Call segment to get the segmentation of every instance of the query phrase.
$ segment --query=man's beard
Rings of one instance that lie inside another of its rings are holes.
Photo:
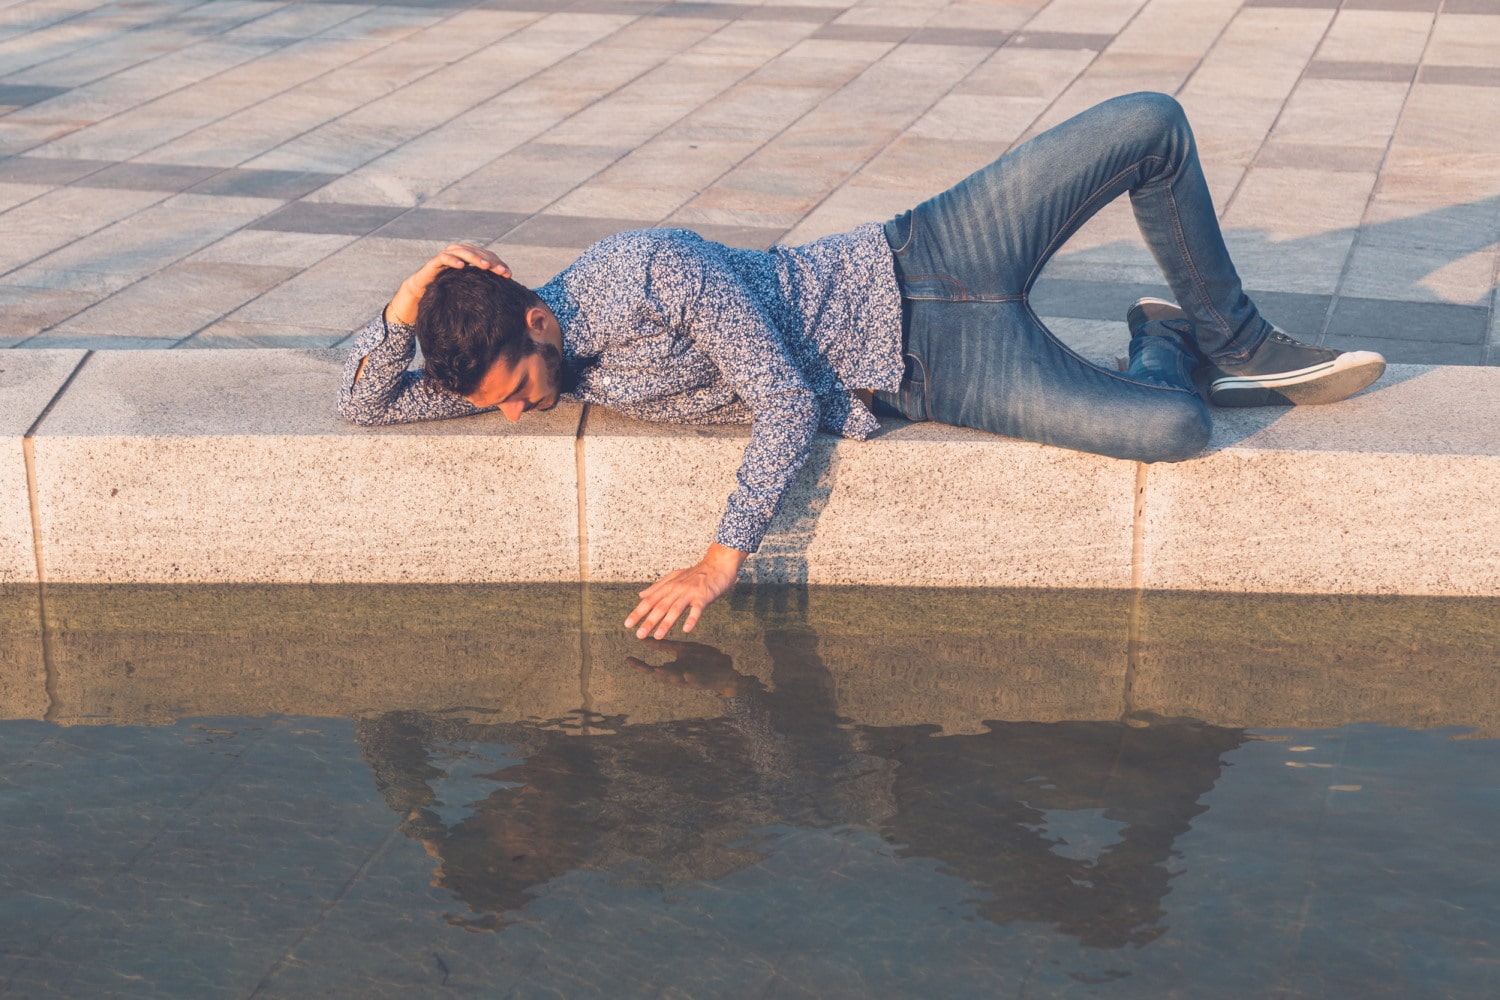
[[[597,358],[579,359],[571,364],[567,362],[559,348],[552,344],[542,344],[538,346],[548,376],[560,394],[570,394],[576,391],[583,377],[598,362]]]

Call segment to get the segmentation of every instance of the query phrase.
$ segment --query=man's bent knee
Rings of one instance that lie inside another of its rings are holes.
[[[1148,134],[1173,134],[1188,128],[1186,113],[1180,103],[1170,95],[1158,92],[1139,92],[1115,98],[1105,103],[1117,106],[1117,112],[1126,119],[1125,124]]]
[[[1198,397],[1185,394],[1178,395],[1170,407],[1164,406],[1152,423],[1153,432],[1138,460],[1146,463],[1183,461],[1198,456],[1207,446],[1211,437],[1212,420],[1206,405]]]

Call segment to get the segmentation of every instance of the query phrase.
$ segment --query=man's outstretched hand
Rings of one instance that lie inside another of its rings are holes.
[[[641,601],[625,620],[625,628],[632,628],[639,624],[636,634],[639,639],[651,635],[657,639],[664,639],[685,610],[687,615],[682,628],[684,633],[692,631],[706,607],[732,587],[747,553],[714,543],[696,566],[673,571],[640,593]]]
[[[427,288],[442,270],[474,267],[495,272],[503,277],[511,277],[511,270],[507,264],[491,251],[469,243],[458,243],[449,246],[426,263],[423,267],[403,281],[385,311],[385,317],[388,322],[410,325],[415,323],[420,301]]]

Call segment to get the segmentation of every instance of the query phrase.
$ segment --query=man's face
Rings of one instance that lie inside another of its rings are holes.
[[[561,380],[561,333],[555,318],[548,309],[532,308],[527,315],[529,333],[541,349],[524,357],[515,365],[508,365],[502,358],[496,361],[475,390],[465,397],[480,408],[495,406],[511,421],[517,421],[523,413],[534,409],[543,410],[552,408],[558,400]]]

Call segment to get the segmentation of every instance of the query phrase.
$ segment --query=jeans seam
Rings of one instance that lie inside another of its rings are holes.
[[[1229,328],[1227,323],[1212,302],[1202,281],[1201,274],[1188,248],[1174,194],[1169,185],[1166,191],[1167,204],[1174,238],[1178,246],[1179,253],[1186,266],[1195,291],[1204,307],[1219,325],[1229,336],[1228,340],[1231,344],[1236,337]]]
[[[919,205],[912,208],[910,214],[911,216],[906,239],[900,247],[893,249],[893,255],[899,255],[908,252],[912,247],[916,237]]]

